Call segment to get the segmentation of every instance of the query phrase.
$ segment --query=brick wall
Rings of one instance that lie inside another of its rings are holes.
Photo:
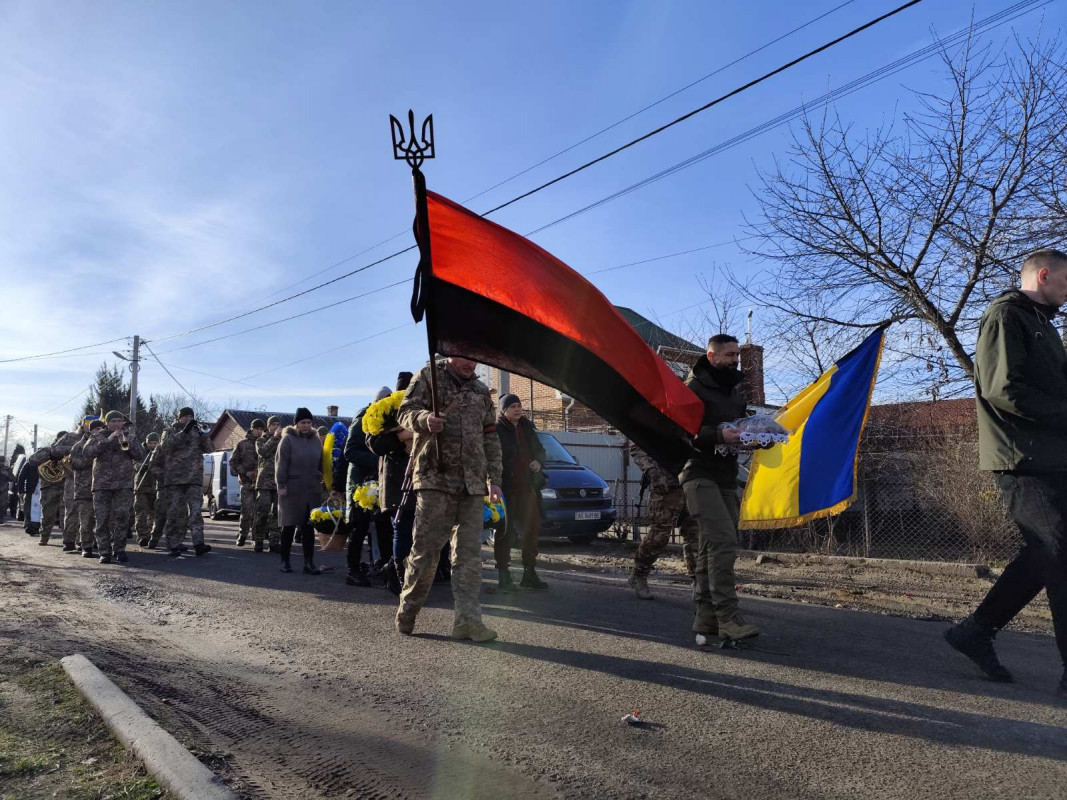
[[[764,379],[764,350],[762,346],[751,344],[743,344],[740,348],[740,365],[744,376],[741,384],[743,393],[749,404],[762,406],[766,403]]]

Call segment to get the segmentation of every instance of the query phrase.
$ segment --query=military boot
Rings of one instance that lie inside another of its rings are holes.
[[[992,644],[997,631],[982,626],[971,616],[945,631],[944,637],[950,646],[970,659],[992,680],[998,682],[1010,683],[1014,681],[1012,674],[1000,663]]]
[[[368,587],[372,586],[369,579],[363,574],[361,570],[358,569],[354,570],[349,570],[345,579],[346,584],[351,586]]]
[[[94,552],[92,548],[87,548],[82,550],[82,556],[85,558],[94,558],[95,556]]]
[[[256,541],[254,545],[253,551],[259,553],[263,552],[264,548],[264,545],[262,541]]]
[[[505,568],[506,569],[499,570],[498,585],[498,591],[501,593],[513,593],[517,591],[517,588],[514,583],[510,570]]]
[[[720,639],[737,640],[752,638],[758,636],[759,632],[758,628],[751,624],[746,623],[739,612],[735,612],[728,620],[720,620],[718,623],[718,635]]]
[[[77,546],[73,543],[65,543],[63,546],[63,552],[66,553],[77,552]]]
[[[238,547],[243,547],[246,543],[247,539],[245,534],[239,534],[234,544]]]
[[[384,572],[385,586],[389,592],[398,597],[402,589],[402,584],[398,573],[396,561],[391,559]]]
[[[202,543],[194,545],[194,552],[196,556],[201,556],[211,551],[212,549],[211,545]]]
[[[98,559],[99,564],[111,564],[112,560],[110,555],[101,554]]]
[[[540,579],[536,573],[535,568],[531,567],[526,567],[524,571],[523,577],[520,584],[523,588],[539,591],[548,589],[549,585]]]
[[[449,635],[452,639],[463,640],[467,639],[479,643],[491,641],[496,639],[498,635],[496,631],[491,629],[480,623],[468,623],[455,626]]]
[[[128,562],[128,557],[125,551],[119,551],[115,556],[115,561],[118,563],[124,564]]]
[[[39,542],[38,541],[39,546],[47,546],[49,542],[49,537],[47,536],[41,536]]]
[[[634,590],[637,597],[646,600],[651,600],[653,597],[649,588],[646,576],[638,575],[636,570],[632,572],[628,582],[630,587]]]
[[[411,635],[414,630],[416,615],[413,613],[406,613],[398,611],[395,618],[395,626],[398,633],[405,635]]]
[[[147,548],[149,544],[149,539],[146,537],[142,537],[138,539],[138,545],[142,548]]]

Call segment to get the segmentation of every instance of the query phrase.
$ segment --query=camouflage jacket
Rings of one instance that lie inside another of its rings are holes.
[[[399,423],[415,433],[414,448],[413,485],[415,489],[427,489],[481,496],[487,493],[487,481],[499,485],[502,479],[501,447],[495,424],[495,409],[488,388],[476,378],[464,380],[456,376],[445,366],[437,367],[440,412],[446,419],[444,430],[435,436],[430,435],[427,424],[432,408],[429,365],[421,370],[409,388],[399,410]]]
[[[64,501],[76,499],[76,482],[73,468],[68,457],[71,453],[74,446],[88,437],[89,433],[80,427],[77,431],[69,433],[52,445],[51,450],[54,455],[62,454],[65,460],[63,463],[65,475],[64,486]]]
[[[141,461],[145,456],[144,446],[135,437],[128,440],[129,447],[126,451],[122,449],[118,440],[105,430],[100,436],[92,438],[84,448],[83,454],[93,460],[92,492],[126,489],[132,490],[135,461]]]
[[[264,434],[255,443],[258,460],[258,470],[255,485],[256,489],[276,491],[275,470],[275,457],[281,438],[281,430],[279,427],[278,436],[271,436]]]
[[[194,427],[190,432],[186,433],[180,423],[175,423],[170,430],[165,430],[160,447],[164,453],[164,478],[163,482],[165,486],[187,485],[202,485],[204,470],[203,454],[213,452],[214,447],[209,437]]]
[[[148,463],[149,476],[145,482],[152,481],[154,487],[157,495],[164,489],[164,482],[166,458],[161,444],[154,449],[150,455]]]
[[[662,496],[681,489],[678,479],[655,461],[644,451],[635,444],[631,444],[629,452],[631,461],[639,467],[648,483],[649,491]]]
[[[256,447],[258,440],[251,430],[246,433],[245,438],[235,446],[229,459],[229,468],[231,474],[238,477],[242,486],[251,487],[255,485],[259,461]]]
[[[75,444],[70,453],[70,463],[74,473],[74,498],[80,500],[92,500],[92,492],[93,460],[85,455],[85,449],[93,437],[89,436]]]
[[[157,453],[161,453],[161,446],[157,445],[155,449],[151,451],[146,450],[146,457],[138,464],[134,479],[135,494],[157,494],[159,479],[159,470],[154,468],[153,462]]]

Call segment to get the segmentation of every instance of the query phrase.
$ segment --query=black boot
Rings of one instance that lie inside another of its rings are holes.
[[[346,576],[345,581],[347,585],[365,587],[372,586],[369,580],[358,568],[355,570],[349,570]]]
[[[317,575],[321,574],[321,569],[316,566],[313,561],[305,560],[304,564],[303,569],[304,574],[308,574]]]
[[[254,542],[254,552],[261,553],[264,549],[263,542]]]
[[[236,540],[235,545],[238,547],[243,547],[246,543],[247,539],[245,534],[239,534]]]
[[[517,587],[515,585],[509,569],[505,568],[498,571],[498,592],[503,593],[513,593],[517,591]]]
[[[1067,700],[1067,668],[1065,668],[1064,674],[1058,687],[1057,693],[1060,698]]]
[[[82,555],[85,558],[94,558],[95,556],[94,552],[92,548],[84,549],[83,548]]]
[[[63,553],[76,552],[77,550],[76,545],[72,543],[67,543],[63,545]]]
[[[969,658],[993,681],[1009,683],[1014,681],[1012,674],[1001,664],[993,647],[993,639],[998,631],[983,627],[970,616],[957,625],[945,630],[944,639],[956,650]]]
[[[174,558],[178,558],[182,555],[180,548],[171,548],[169,553],[169,557]]]
[[[520,585],[524,588],[541,591],[548,589],[548,584],[541,580],[536,573],[535,568],[531,567],[526,567]]]
[[[391,559],[384,573],[385,581],[385,585],[388,591],[396,596],[401,593],[402,583],[399,577],[395,560]]]
[[[211,551],[212,547],[209,545],[202,543],[194,545],[194,552],[196,556],[201,556]]]

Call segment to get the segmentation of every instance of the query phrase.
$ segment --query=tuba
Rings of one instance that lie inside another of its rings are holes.
[[[38,475],[43,485],[51,486],[56,485],[64,482],[66,474],[62,463],[50,460],[38,467]]]

